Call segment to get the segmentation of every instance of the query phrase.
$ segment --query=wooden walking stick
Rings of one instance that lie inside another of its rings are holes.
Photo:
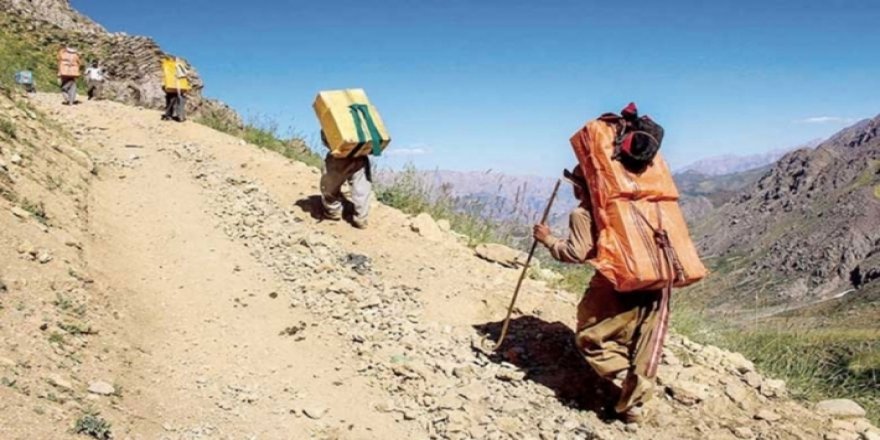
[[[530,266],[530,263],[536,250],[538,244],[538,240],[533,240],[532,244],[522,271],[517,283],[515,290],[507,311],[506,317],[503,324],[501,333],[497,342],[492,347],[491,351],[497,350],[503,343],[507,336],[512,313],[520,290],[525,277]],[[547,222],[551,209],[556,197],[561,183],[561,179],[556,182],[550,198],[542,216],[541,225]],[[488,339],[484,339],[484,345],[487,340]]]

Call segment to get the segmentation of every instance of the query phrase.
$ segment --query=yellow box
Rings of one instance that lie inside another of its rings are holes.
[[[349,89],[344,90],[325,91],[319,92],[313,106],[325,136],[332,155],[339,158],[364,156],[372,154],[379,156],[392,140],[377,110],[369,101],[363,89]],[[374,136],[377,140],[378,147],[374,148]]]
[[[185,65],[181,62],[174,58],[167,58],[162,61],[163,77],[163,88],[167,91],[188,91],[191,89],[191,85],[187,76],[188,72]]]

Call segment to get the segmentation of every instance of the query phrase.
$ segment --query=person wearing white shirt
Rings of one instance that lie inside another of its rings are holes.
[[[103,86],[107,76],[97,60],[96,60],[85,70],[85,74],[87,83],[88,99],[90,100],[94,99],[99,100],[103,99]]]

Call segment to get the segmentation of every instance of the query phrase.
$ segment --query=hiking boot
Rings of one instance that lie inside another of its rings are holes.
[[[368,222],[365,218],[364,220],[353,220],[352,222],[353,226],[359,229],[366,229],[368,226]]]
[[[648,414],[647,408],[643,404],[639,404],[635,406],[628,409],[621,413],[617,413],[617,418],[626,424],[634,424],[641,425],[647,420]]]

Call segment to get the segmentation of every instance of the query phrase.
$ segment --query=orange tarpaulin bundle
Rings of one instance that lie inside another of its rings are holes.
[[[596,257],[589,262],[621,292],[649,289],[658,289],[668,286],[671,280],[675,287],[682,287],[703,279],[707,272],[698,255],[689,235],[686,223],[677,202],[679,195],[668,166],[659,153],[648,168],[640,173],[629,172],[614,156],[617,131],[616,125],[600,119],[589,122],[571,138],[571,143],[588,184],[595,218],[599,232]],[[658,238],[670,244],[664,248],[659,244]]]
[[[59,50],[58,57],[58,76],[61,77],[71,78],[80,76],[80,59],[79,55],[75,50],[68,48],[63,48]]]

